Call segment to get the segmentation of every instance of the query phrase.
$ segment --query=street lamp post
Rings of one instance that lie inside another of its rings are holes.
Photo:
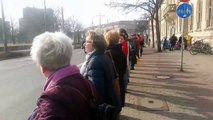
[[[105,16],[100,13],[101,14],[97,15],[99,18],[99,26],[101,29],[101,18]]]
[[[2,38],[4,42],[4,51],[5,53],[8,52],[7,45],[6,35],[5,28],[5,18],[4,13],[3,0],[1,0],[1,4],[2,14]]]
[[[46,25],[46,0],[44,0],[44,24],[45,32],[47,30]]]
[[[62,6],[61,8],[62,20],[62,30],[64,33],[64,10]]]

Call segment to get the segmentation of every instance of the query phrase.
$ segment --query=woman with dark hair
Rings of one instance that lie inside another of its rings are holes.
[[[129,48],[128,35],[125,29],[121,28],[120,30],[119,28],[119,33],[120,37],[119,42],[120,43],[122,48],[122,52],[124,53],[126,57],[127,65],[126,71],[124,75],[125,89],[126,92],[128,81],[129,83]]]
[[[86,58],[86,60],[81,67],[80,72],[83,76],[92,81],[96,88],[101,98],[102,103],[107,103],[112,105],[116,107],[119,112],[121,108],[120,98],[116,92],[114,84],[114,75],[112,66],[112,62],[110,61],[109,57],[104,54],[106,47],[106,42],[103,35],[98,33],[94,31],[88,31],[86,34],[86,38],[84,46],[87,53]]]
[[[120,38],[119,41],[122,46],[122,50],[125,55],[126,55],[128,61],[129,57],[129,46],[128,39],[128,35],[126,31],[127,30],[120,28],[122,29],[119,29]]]

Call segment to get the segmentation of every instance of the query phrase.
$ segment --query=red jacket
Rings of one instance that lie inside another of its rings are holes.
[[[137,41],[139,44],[139,48],[142,48],[143,47],[142,43],[143,41],[142,37],[139,37],[138,36]]]
[[[121,43],[122,49],[122,51],[125,55],[127,59],[128,56],[128,43],[129,42],[125,41]]]

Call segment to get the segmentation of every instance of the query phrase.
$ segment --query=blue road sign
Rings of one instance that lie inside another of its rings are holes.
[[[179,5],[176,11],[177,15],[181,18],[188,18],[192,13],[193,12],[192,9],[191,5],[188,4],[188,3],[184,3],[180,5]]]

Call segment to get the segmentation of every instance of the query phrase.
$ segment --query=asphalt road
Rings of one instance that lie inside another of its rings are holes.
[[[43,88],[44,82],[45,84],[45,79],[40,72],[40,70],[38,66],[32,61],[30,57],[22,57],[24,58],[20,58],[7,60],[0,61],[0,93],[0,120],[26,120],[33,110],[35,106],[37,99],[39,96]],[[84,54],[82,49],[75,49],[73,53],[73,58],[72,56],[71,64],[73,64],[77,65],[81,63],[85,60],[85,54]]]

